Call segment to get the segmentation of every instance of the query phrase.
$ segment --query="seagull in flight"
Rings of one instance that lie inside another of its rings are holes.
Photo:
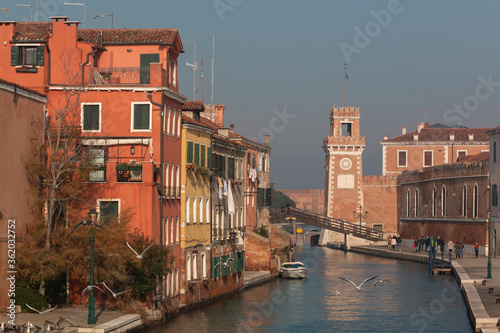
[[[28,308],[34,311],[40,313],[38,314],[43,314],[54,310],[54,309],[58,307],[56,306],[50,309],[44,311],[40,311],[35,309],[27,304],[25,304]]]
[[[382,279],[382,280],[375,281],[374,285],[373,283],[373,287],[374,289],[377,283],[378,283],[382,284],[384,281],[390,283],[391,283],[390,281],[386,279]]]
[[[139,255],[130,245],[127,241],[126,243],[131,250],[135,253],[137,258],[139,259],[143,259],[143,257],[144,253],[154,244],[152,244],[147,248]]]
[[[210,246],[207,246],[202,243],[198,243],[198,244],[194,246],[196,247],[201,246],[205,246],[206,250],[210,251],[213,247],[214,245],[219,244],[217,245],[221,245],[223,244],[218,241],[214,241]]]
[[[132,290],[121,291],[123,292],[114,293],[103,281],[102,283],[105,287],[107,289],[112,293],[113,298],[117,299],[119,295],[126,293],[131,291]]]
[[[69,236],[76,231],[76,229],[83,225],[84,226],[92,225],[94,223],[90,220],[83,219],[82,221],[75,225],[74,229],[71,232],[68,236]],[[101,226],[95,223],[94,224],[94,225],[100,228],[102,228]]]
[[[340,293],[337,289],[333,294],[333,296],[337,296],[341,294]]]
[[[357,291],[360,292],[361,290],[362,285],[366,282],[374,279],[378,277],[379,276],[375,276],[364,280],[359,286],[357,285],[352,281],[346,278],[340,277],[339,278],[343,280],[347,281],[353,284]]]
[[[220,266],[224,268],[225,268],[229,267],[230,263],[230,261],[234,261],[234,259],[229,257],[230,258],[227,258],[225,262],[220,262],[215,265],[214,268],[218,268],[216,267]]]
[[[100,292],[105,292],[102,289],[97,286],[93,285],[92,286],[90,285],[86,287],[82,292],[81,297],[83,298],[84,293],[91,289],[96,288],[100,290],[102,291]]]

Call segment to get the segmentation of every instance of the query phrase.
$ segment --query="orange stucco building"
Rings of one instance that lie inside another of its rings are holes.
[[[181,120],[182,105],[186,98],[178,92],[177,59],[183,48],[178,29],[79,29],[78,22],[71,21],[66,17],[53,17],[51,22],[0,22],[0,36],[4,44],[0,49],[0,63],[3,78],[47,95],[47,114],[51,122],[56,121],[54,115],[68,105],[68,96],[72,95],[73,123],[81,133],[81,141],[86,150],[94,152],[96,170],[91,172],[89,181],[97,184],[108,184],[108,190],[94,203],[101,217],[108,218],[130,208],[133,212],[130,231],[137,228],[157,243],[170,246],[176,259],[169,274],[163,284],[162,297],[174,303],[179,299],[179,262],[180,204]]]

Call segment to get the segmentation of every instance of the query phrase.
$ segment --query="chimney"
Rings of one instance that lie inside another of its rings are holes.
[[[218,134],[226,138],[230,137],[229,136],[229,128],[226,128],[222,127],[218,129]]]
[[[469,141],[474,141],[474,134],[473,133],[469,133],[468,136]]]
[[[425,124],[423,123],[419,123],[417,128],[418,132],[419,134],[420,132],[425,126]]]
[[[233,132],[234,132],[234,125],[232,122],[230,126],[230,131]]]
[[[265,136],[265,145],[268,146],[269,146],[269,142],[270,136],[271,135],[267,134]]]
[[[402,129],[402,135],[405,135],[407,133],[407,129],[406,126],[403,126]]]
[[[389,136],[385,135],[384,136],[384,140],[388,140],[389,138]],[[403,132],[403,134],[404,134],[404,133]]]
[[[418,141],[418,134],[414,134],[413,136],[413,140],[416,141]]]
[[[215,120],[214,122],[220,126],[223,126],[224,120],[223,122],[224,118],[225,105],[213,105],[213,107],[215,110]]]
[[[450,133],[449,138],[450,141],[454,141],[455,139],[455,134],[454,133]]]

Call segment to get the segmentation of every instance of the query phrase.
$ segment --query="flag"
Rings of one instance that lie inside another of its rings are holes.
[[[349,79],[346,71],[345,73],[345,78],[348,79]]]

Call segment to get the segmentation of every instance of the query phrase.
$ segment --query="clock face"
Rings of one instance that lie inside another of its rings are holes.
[[[340,167],[344,170],[349,170],[352,166],[352,161],[348,158],[343,158],[340,162]]]

